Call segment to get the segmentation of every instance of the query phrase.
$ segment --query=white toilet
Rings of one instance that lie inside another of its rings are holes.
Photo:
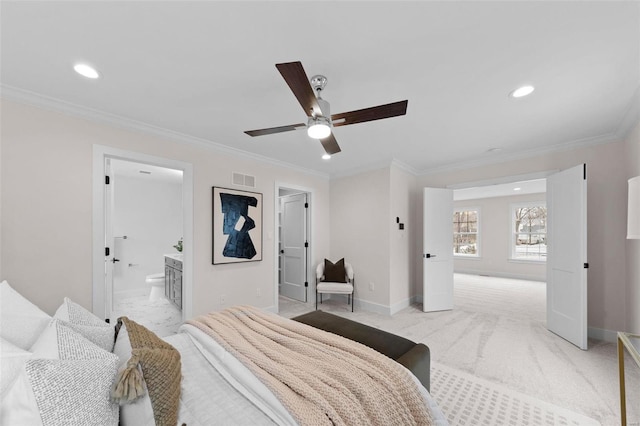
[[[158,274],[153,274],[146,276],[146,281],[147,285],[149,285],[151,289],[149,299],[150,301],[154,301],[164,297],[165,275],[164,273],[156,273]]]

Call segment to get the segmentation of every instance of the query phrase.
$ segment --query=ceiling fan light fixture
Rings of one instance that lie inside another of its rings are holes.
[[[308,136],[314,139],[323,139],[327,137],[331,134],[331,129],[330,124],[328,119],[324,117],[315,117],[317,118],[310,117],[308,124],[308,128],[307,130]]]

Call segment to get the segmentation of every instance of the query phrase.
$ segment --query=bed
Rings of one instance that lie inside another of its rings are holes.
[[[354,424],[423,424],[446,425],[446,420],[427,390],[413,374],[399,363],[361,344],[331,333],[251,307],[238,307],[193,319],[182,325],[178,333],[162,339],[125,317],[119,320],[115,345],[113,339],[114,327],[105,324],[79,305],[66,298],[53,318],[23,300],[16,304],[17,294],[2,282],[2,401],[0,423],[16,425],[176,425],[201,426],[214,424],[235,425]],[[267,378],[260,369],[269,371]],[[302,354],[290,352],[299,348]]]

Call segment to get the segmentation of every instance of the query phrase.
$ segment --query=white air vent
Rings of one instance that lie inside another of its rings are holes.
[[[234,172],[232,174],[232,183],[235,185],[243,186],[248,187],[255,188],[255,176],[245,175],[240,173]]]

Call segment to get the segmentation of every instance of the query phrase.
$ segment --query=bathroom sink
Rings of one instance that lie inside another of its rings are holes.
[[[183,261],[183,254],[181,253],[176,253],[172,254],[165,254],[165,257],[168,257],[179,261]]]

